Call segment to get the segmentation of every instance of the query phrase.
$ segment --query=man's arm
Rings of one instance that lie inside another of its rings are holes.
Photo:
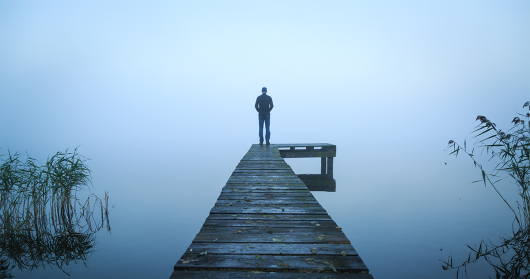
[[[258,103],[259,96],[256,100],[255,104],[255,108],[257,112],[259,112],[259,108]]]
[[[274,106],[273,103],[272,98],[270,98],[270,102],[269,111],[271,111],[272,110]]]

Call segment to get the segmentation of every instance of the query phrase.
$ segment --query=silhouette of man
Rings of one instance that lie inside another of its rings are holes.
[[[271,97],[267,95],[267,88],[263,86],[262,91],[262,95],[258,96],[255,104],[255,108],[259,113],[259,131],[260,145],[263,145],[263,124],[265,123],[266,132],[265,135],[266,144],[269,145],[270,135],[270,111],[274,108],[273,102]]]

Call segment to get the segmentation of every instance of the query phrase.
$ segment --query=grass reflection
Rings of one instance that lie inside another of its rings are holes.
[[[64,272],[63,266],[72,263],[82,262],[86,265],[87,258],[94,252],[95,238],[95,233],[104,227],[110,232],[110,227],[108,215],[108,194],[101,199],[91,193],[85,198],[79,198],[78,194],[82,190],[90,190],[91,180],[91,172],[86,163],[87,159],[79,154],[76,149],[72,152],[58,152],[43,165],[39,165],[37,160],[28,156],[26,160],[22,162],[18,153],[5,155],[0,168],[0,278],[12,278],[11,270],[16,267],[22,270],[30,270],[41,267],[43,268],[56,266]]]

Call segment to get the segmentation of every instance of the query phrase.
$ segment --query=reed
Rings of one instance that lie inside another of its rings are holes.
[[[471,150],[467,148],[465,140],[463,146],[451,140],[449,146],[453,155],[458,156],[460,152],[467,155],[481,172],[482,179],[473,182],[483,182],[485,187],[491,186],[513,213],[514,219],[511,235],[500,237],[498,242],[482,240],[477,248],[467,245],[471,251],[467,259],[461,264],[453,264],[453,258],[449,257],[448,261],[443,261],[442,269],[457,269],[456,278],[463,269],[467,277],[467,266],[482,259],[486,260],[493,268],[497,278],[530,278],[530,135],[530,113],[520,114],[512,120],[513,127],[505,132],[497,128],[496,124],[492,122],[484,116],[478,116],[476,120],[481,122],[473,132],[477,141]],[[502,195],[498,189],[500,180],[510,180],[518,189],[519,198],[515,204],[510,204]],[[497,162],[489,172],[475,157],[475,149],[479,150],[490,156],[489,161]],[[526,102],[523,107],[530,109],[530,102]]]
[[[81,261],[86,264],[87,257],[92,253],[95,242],[95,233],[105,226],[110,233],[110,225],[108,215],[108,196],[106,192],[103,200],[90,193],[91,179],[91,172],[86,163],[87,159],[79,154],[76,147],[75,151],[58,152],[46,161],[45,165],[40,165],[37,160],[29,156],[23,161],[19,153],[3,155],[4,159],[0,167],[0,278],[11,278],[9,270],[17,266],[22,270],[43,267],[53,264],[63,270],[62,266],[71,262]],[[82,191],[88,191],[88,196],[82,199],[77,196]]]

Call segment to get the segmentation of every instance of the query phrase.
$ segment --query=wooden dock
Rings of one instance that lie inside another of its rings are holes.
[[[282,157],[322,157],[322,175],[332,176],[332,161],[335,156],[335,146],[330,144],[258,145],[254,144],[242,159],[229,179],[200,231],[174,267],[171,279],[176,278],[344,278],[373,279],[368,269],[340,227],[332,219]]]

